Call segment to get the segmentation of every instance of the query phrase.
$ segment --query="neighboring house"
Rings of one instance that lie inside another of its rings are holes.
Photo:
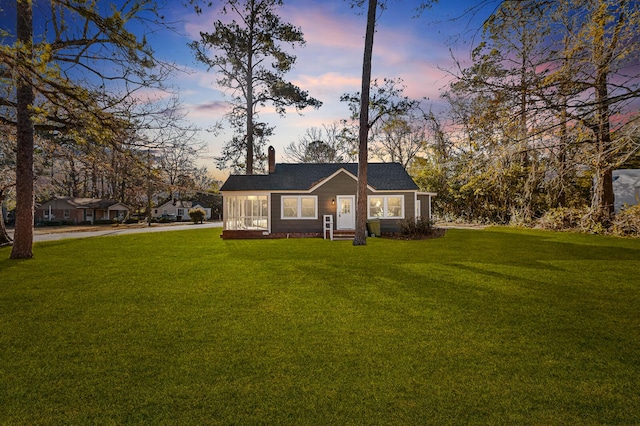
[[[211,217],[211,208],[206,208],[196,202],[180,200],[171,200],[153,209],[153,217],[159,219],[164,217],[179,221],[186,221],[190,220],[189,213],[190,209],[199,207],[205,211],[205,219],[209,220]]]
[[[355,231],[355,221],[358,165],[354,163],[322,164],[275,164],[273,148],[269,148],[269,175],[231,175],[221,188],[223,199],[223,238],[269,238],[305,236],[324,236],[325,225],[333,231]],[[410,217],[431,217],[431,199],[436,193],[420,192],[416,184],[399,163],[368,163],[367,221],[379,221],[381,233],[392,233],[400,231],[400,221]]]
[[[115,200],[92,198],[56,197],[39,205],[36,210],[35,217],[35,222],[50,221],[62,221],[72,223],[93,223],[98,220],[109,220],[124,221],[128,216],[130,211],[129,207]]]
[[[640,169],[622,169],[613,171],[614,208],[617,213],[626,205],[633,205],[640,204]]]
[[[222,221],[222,195],[218,193],[204,193],[200,192],[195,195],[192,199],[194,204],[199,204],[205,208],[211,208],[211,220]]]

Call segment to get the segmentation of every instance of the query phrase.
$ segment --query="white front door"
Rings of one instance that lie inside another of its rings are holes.
[[[337,196],[337,208],[336,217],[337,215],[336,229],[341,230],[348,230],[355,229],[355,196],[351,195],[346,196]]]

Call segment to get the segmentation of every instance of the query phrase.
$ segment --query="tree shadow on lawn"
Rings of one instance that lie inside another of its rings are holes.
[[[391,264],[398,262],[423,263],[470,263],[519,264],[524,266],[554,269],[548,262],[577,260],[610,261],[640,260],[640,240],[636,240],[580,234],[556,233],[543,231],[519,230],[508,228],[489,228],[485,230],[449,230],[444,238],[420,240],[402,240],[369,238],[366,246],[353,247],[350,241],[334,241],[311,239],[265,240],[233,240],[223,241],[223,250],[227,250],[231,258],[266,261],[294,259],[298,260],[333,261],[370,264],[374,263]]]

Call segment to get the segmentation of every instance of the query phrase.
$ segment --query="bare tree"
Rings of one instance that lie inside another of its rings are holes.
[[[368,135],[370,126],[369,115],[370,88],[371,78],[372,58],[376,19],[376,14],[378,6],[377,0],[368,0],[367,23],[365,35],[360,101],[358,149],[358,173],[356,219],[356,234],[353,242],[354,246],[366,245],[366,233],[367,201],[366,194],[367,188],[368,142]],[[432,0],[422,4],[417,8],[421,11],[428,7]],[[360,6],[364,5],[364,0],[356,0],[353,5]],[[384,2],[380,4],[384,8]]]
[[[401,117],[395,117],[382,124],[379,128],[374,130],[374,142],[371,148],[373,155],[387,162],[395,162],[400,163],[406,170],[417,155],[425,150],[427,142],[427,135],[426,122],[421,120]]]
[[[144,38],[140,39],[124,28],[134,19],[154,17],[159,19],[141,19],[142,24],[162,21],[154,0],[135,0],[110,9],[99,8],[97,3],[73,2],[53,0],[37,10],[45,15],[43,31],[34,44],[33,25],[33,9],[31,0],[17,0],[17,27],[15,43],[0,46],[0,69],[9,69],[11,73],[1,72],[0,79],[5,88],[17,87],[15,93],[9,89],[3,90],[0,100],[0,121],[17,127],[16,195],[17,199],[15,240],[10,258],[32,258],[34,188],[33,155],[35,129],[53,134],[65,134],[77,141],[89,143],[106,143],[130,125],[130,116],[121,107],[123,100],[129,98],[137,88],[159,85],[170,70],[156,61]],[[9,34],[13,28],[0,28]]]
[[[304,163],[334,163],[349,162],[356,158],[356,152],[349,138],[345,136],[345,129],[341,127],[337,122],[330,125],[323,125],[321,128],[315,127],[307,129],[304,135],[299,138],[298,142],[291,142],[285,149],[285,153],[286,157],[293,161]]]

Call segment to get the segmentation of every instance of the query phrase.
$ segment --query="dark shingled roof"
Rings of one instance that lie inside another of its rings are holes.
[[[231,175],[221,187],[221,191],[286,191],[295,190],[304,191],[308,190],[342,168],[357,177],[358,164],[352,163],[313,164],[309,163],[301,164],[294,164],[278,163],[275,168],[275,172],[267,175]],[[377,190],[417,190],[418,187],[400,163],[368,163],[368,185]]]
[[[116,204],[121,204],[119,201],[111,199],[88,198],[70,197],[65,197],[57,196],[48,201],[58,200],[61,201],[65,201],[71,205],[77,208],[82,209],[107,209],[112,206]]]

